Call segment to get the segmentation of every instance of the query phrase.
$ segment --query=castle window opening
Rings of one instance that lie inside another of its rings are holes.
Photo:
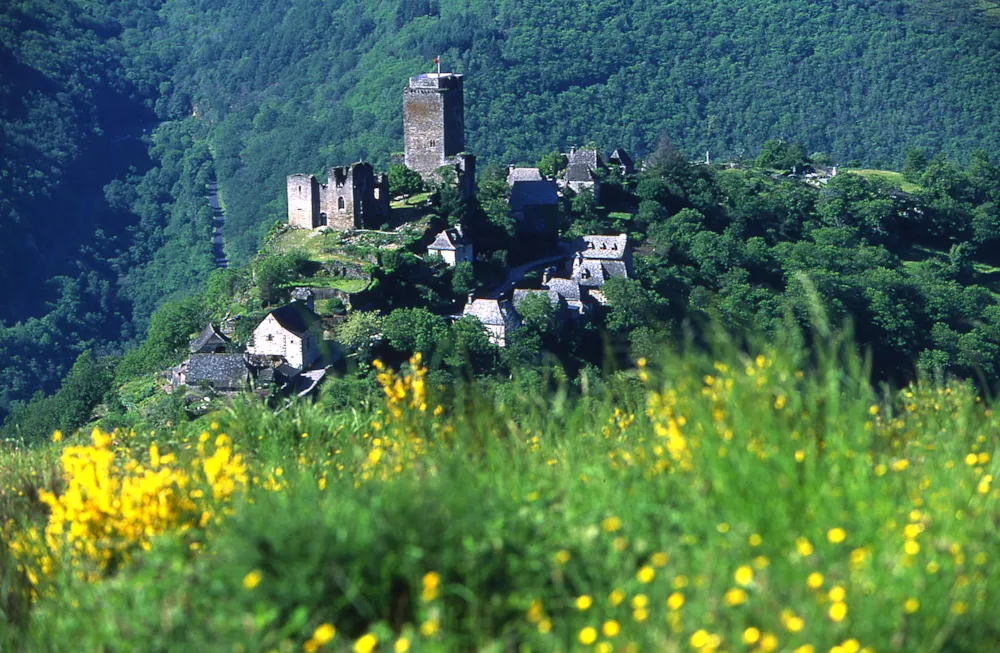
[[[300,197],[302,193],[302,187],[300,186],[302,185],[298,186],[298,190]]]
[[[341,212],[345,210],[345,201],[343,197],[339,197],[338,200],[338,208]]]

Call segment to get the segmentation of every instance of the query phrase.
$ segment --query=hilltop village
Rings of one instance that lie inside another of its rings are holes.
[[[449,200],[470,203],[477,195],[476,156],[465,151],[463,75],[444,72],[412,76],[403,90],[404,153],[394,155],[389,174],[377,172],[369,162],[327,168],[324,181],[309,173],[288,174],[286,185],[287,219],[264,249],[298,254],[316,270],[312,278],[300,278],[302,285],[286,288],[289,301],[270,308],[239,345],[235,336],[240,315],[207,325],[190,346],[190,358],[163,375],[168,392],[181,387],[228,393],[251,387],[263,392],[281,391],[303,395],[310,393],[345,352],[336,339],[336,328],[354,308],[370,309],[388,303],[372,292],[372,272],[389,252],[407,252],[428,267],[450,268],[453,275],[465,274],[466,291],[459,301],[435,308],[449,321],[472,318],[493,346],[506,347],[514,330],[524,327],[523,307],[534,299],[547,303],[555,319],[566,324],[587,321],[608,302],[601,290],[607,280],[632,278],[632,244],[626,232],[585,234],[559,240],[557,215],[567,200],[585,193],[594,205],[602,202],[603,180],[612,174],[620,180],[635,174],[636,164],[622,148],[605,157],[594,147],[571,148],[549,170],[511,165],[506,170],[502,192],[514,242],[524,248],[509,248],[499,260],[489,243],[476,240],[475,234],[489,238],[492,234],[460,219],[441,219],[434,204]],[[370,338],[376,343],[382,334],[372,333]],[[361,249],[369,255],[354,256]]]
[[[646,233],[651,222],[681,228],[700,213],[682,213],[666,222],[673,192],[664,180],[661,153],[656,174],[620,147],[606,154],[591,144],[545,155],[536,165],[478,166],[475,155],[465,151],[464,76],[439,72],[411,76],[402,90],[404,151],[392,154],[386,173],[363,161],[325,168],[322,175],[296,171],[285,178],[286,215],[274,227],[250,269],[249,286],[190,343],[190,358],[162,375],[162,387],[170,392],[183,387],[189,402],[250,388],[261,394],[309,395],[328,374],[346,372],[352,364],[417,351],[449,351],[453,370],[476,358],[502,360],[508,370],[539,362],[542,350],[573,360],[576,367],[600,365],[606,354],[608,326],[620,334],[632,331],[651,307],[665,304],[642,289],[633,262],[634,250],[647,257],[658,242]],[[837,170],[791,165],[786,173],[813,187],[825,185]],[[692,163],[674,151],[672,165],[697,185],[698,168],[709,169],[709,161]],[[618,307],[613,306],[611,287],[617,287]]]

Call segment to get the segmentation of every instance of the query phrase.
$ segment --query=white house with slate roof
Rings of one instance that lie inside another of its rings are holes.
[[[473,258],[473,248],[472,243],[464,234],[460,225],[446,230],[439,233],[432,244],[428,248],[428,254],[435,254],[439,256],[450,266],[454,266],[461,262],[471,262]]]
[[[270,312],[261,322],[254,331],[247,346],[247,353],[253,356],[282,357],[290,368],[301,371],[319,358],[320,318],[303,302],[295,301]]]
[[[509,301],[502,299],[474,298],[471,294],[463,312],[463,316],[472,316],[482,323],[487,332],[490,342],[500,347],[505,347],[508,333],[520,326],[520,318]]]

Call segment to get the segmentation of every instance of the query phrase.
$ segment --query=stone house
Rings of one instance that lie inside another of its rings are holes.
[[[319,344],[321,332],[320,318],[305,303],[296,301],[269,312],[255,329],[247,346],[247,353],[254,357],[282,358],[289,367],[300,371],[308,367],[320,357],[320,349]]]
[[[249,372],[243,353],[227,354],[210,353],[212,354],[192,354],[186,364],[185,377],[180,385],[195,386],[206,384],[214,390],[220,392],[234,392],[249,386]]]
[[[322,184],[312,175],[298,173],[287,177],[286,187],[289,225],[294,228],[312,229],[326,225],[338,231],[360,228],[377,228],[389,218],[389,195],[387,175],[375,175],[371,164],[360,162],[351,165],[329,168],[327,172],[327,184]]]
[[[599,289],[609,278],[629,278],[633,276],[631,247],[628,242],[628,234],[620,234],[616,236],[607,236],[589,235],[578,238],[574,243],[576,252],[572,260],[570,272],[572,280],[576,281],[593,299],[604,305],[606,301]]]
[[[508,334],[520,326],[520,319],[510,301],[503,299],[481,298],[475,298],[470,294],[462,316],[471,316],[477,319],[486,329],[490,342],[500,347],[506,346]]]
[[[434,254],[440,256],[448,265],[453,267],[460,262],[473,262],[473,246],[471,240],[464,235],[461,225],[453,228],[446,229],[439,233],[427,250],[429,255]]]
[[[618,148],[613,151],[609,157],[608,162],[609,166],[617,167],[622,175],[629,175],[634,174],[635,170],[634,162],[624,149]]]
[[[227,338],[215,328],[213,324],[209,323],[190,344],[190,353],[193,354],[225,353],[230,343],[229,339]]]
[[[512,215],[527,231],[540,231],[545,229],[549,222],[548,216],[557,209],[559,203],[558,186],[555,181],[544,179],[538,168],[521,168],[510,166],[508,170],[507,183],[510,188],[510,197],[509,201]]]
[[[567,158],[567,166],[564,183],[566,187],[570,188],[573,192],[578,193],[585,188],[590,188],[594,194],[595,202],[599,204],[601,187],[598,172],[605,167],[600,155],[596,149],[587,148],[581,149],[571,148]]]

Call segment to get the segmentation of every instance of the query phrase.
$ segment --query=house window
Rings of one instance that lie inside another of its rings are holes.
[[[300,186],[298,186],[298,190],[300,197],[302,194],[302,187]]]
[[[345,210],[345,201],[343,197],[339,197],[338,200],[338,208],[341,212]]]
[[[430,140],[429,145],[430,143],[430,147],[435,147],[437,144],[436,140]]]
[[[274,337],[273,334],[267,334],[265,338],[267,342],[272,342],[274,341]]]

